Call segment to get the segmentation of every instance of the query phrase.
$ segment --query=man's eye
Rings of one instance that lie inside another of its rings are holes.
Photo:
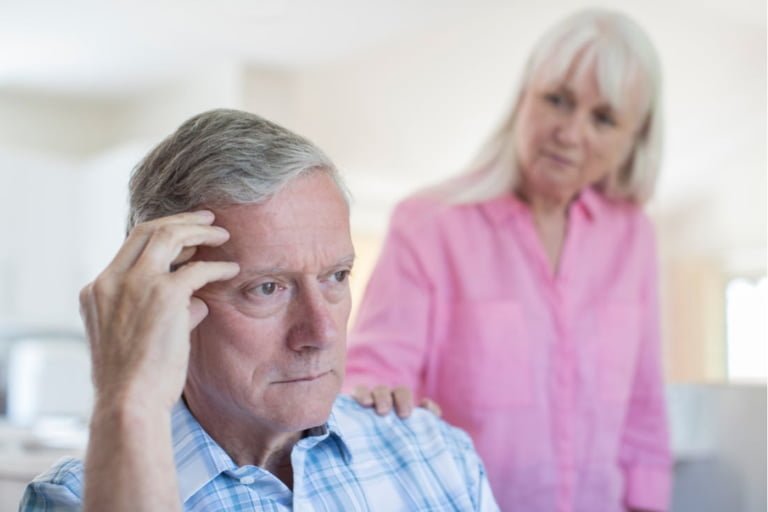
[[[345,281],[348,277],[350,272],[349,270],[342,270],[334,273],[333,276],[336,281],[340,283]]]
[[[258,285],[256,288],[256,290],[259,295],[268,296],[273,294],[277,289],[277,283],[273,282],[268,282]]]

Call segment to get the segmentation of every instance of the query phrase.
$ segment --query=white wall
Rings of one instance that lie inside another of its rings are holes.
[[[0,320],[13,321],[17,323],[71,324],[72,316],[70,294],[72,290],[71,254],[73,250],[70,241],[74,238],[75,228],[72,219],[72,199],[76,197],[73,166],[70,162],[0,151],[0,166],[3,170],[4,186],[0,187],[0,202],[4,210],[0,218],[0,237],[2,265],[0,269],[0,305]],[[41,305],[45,311],[43,319],[40,314]]]
[[[393,203],[416,189],[458,173],[507,112],[523,60],[543,29],[584,2],[572,0],[519,4],[464,10],[464,15],[441,17],[420,32],[334,62],[292,71],[238,64],[224,59],[217,63],[201,62],[199,68],[156,87],[108,100],[42,96],[0,90],[0,176],[3,180],[0,228],[7,250],[0,251],[4,264],[0,285],[9,289],[0,301],[13,302],[6,316],[49,322],[76,321],[76,306],[59,304],[106,263],[122,237],[127,173],[143,153],[190,115],[215,106],[243,107],[267,116],[317,141],[343,170],[354,195],[353,228],[373,260]],[[702,363],[677,377],[722,377],[722,344],[723,326],[715,318],[699,329],[695,324],[704,311],[720,311],[723,281],[730,273],[765,273],[766,244],[765,69],[765,4],[756,0],[741,0],[737,18],[717,2],[696,5],[649,0],[641,5],[607,2],[625,9],[647,27],[661,53],[666,78],[667,152],[657,198],[651,206],[658,225],[666,283],[675,284],[665,295],[668,340],[674,343],[668,354],[702,353]],[[56,261],[66,259],[67,277],[57,280],[53,270],[41,270],[52,242],[57,243]],[[686,291],[707,282],[707,291],[692,297]],[[41,194],[31,194],[29,184],[47,187]]]
[[[187,118],[201,111],[220,106],[242,108],[243,85],[240,66],[220,64],[191,73],[183,79],[130,97],[89,101],[82,98],[12,93],[0,94],[0,251],[0,335],[4,326],[79,329],[78,295],[79,289],[108,264],[124,238],[127,203],[127,185],[130,172],[147,151]]]
[[[300,73],[297,91],[302,130],[326,149],[347,172],[372,230],[380,230],[386,222],[386,212],[395,200],[421,186],[445,178],[461,170],[510,108],[511,96],[529,50],[545,28],[583,2],[572,1],[508,6],[468,13],[461,21],[439,26],[390,46],[333,65]],[[733,252],[761,250],[765,260],[766,226],[765,178],[766,140],[765,10],[755,1],[755,21],[727,20],[727,13],[713,9],[708,16],[697,11],[696,23],[685,23],[687,7],[666,2],[635,9],[622,2],[606,2],[633,14],[648,30],[660,51],[664,68],[667,133],[665,162],[653,211],[659,219],[675,216],[676,224],[663,232],[670,235],[664,242],[681,241],[673,250],[703,251],[721,258],[738,259]],[[696,212],[680,223],[682,213]]]

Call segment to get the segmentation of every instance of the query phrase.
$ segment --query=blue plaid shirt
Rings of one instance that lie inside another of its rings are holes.
[[[452,427],[425,410],[418,409],[405,421],[392,414],[381,418],[370,409],[362,408],[349,397],[341,396],[336,400],[327,424],[309,431],[292,449],[293,491],[270,473],[256,466],[237,466],[221,447],[207,434],[182,402],[175,407],[172,418],[173,441],[180,495],[186,511],[431,511],[497,511],[482,464],[468,436],[462,431]],[[68,457],[28,484],[19,511],[68,511],[81,509],[83,481],[83,463]]]

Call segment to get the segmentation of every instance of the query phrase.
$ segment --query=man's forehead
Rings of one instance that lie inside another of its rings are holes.
[[[325,173],[317,171],[295,178],[270,197],[255,203],[243,203],[215,206],[210,209],[217,215],[216,224],[230,224],[224,227],[233,228],[243,226],[243,222],[247,223],[245,227],[254,224],[285,225],[295,223],[307,224],[338,223],[342,216],[347,223],[349,219],[349,209],[343,194],[334,180]]]
[[[201,256],[207,259],[213,255],[250,266],[298,264],[328,264],[337,259],[345,257],[352,252],[349,222],[349,207],[333,179],[325,173],[313,172],[294,179],[267,200],[257,203],[234,204],[210,208],[216,216],[214,224],[227,229],[231,238],[220,247],[205,251]]]
[[[300,233],[291,233],[288,239],[278,236],[270,238],[242,237],[234,237],[220,247],[206,248],[206,253],[213,255],[222,260],[240,263],[243,272],[248,270],[244,267],[263,267],[288,268],[300,264],[314,262],[319,265],[332,265],[343,259],[353,257],[354,253],[351,238],[343,230],[333,231],[332,236],[318,237],[313,233],[303,237]]]
[[[262,247],[293,245],[306,245],[316,241],[326,244],[341,244],[348,240],[350,231],[348,214],[340,208],[330,209],[308,203],[303,205],[290,204],[278,209],[269,208],[265,204],[243,205],[221,209],[212,209],[216,217],[214,224],[226,228],[231,237],[222,247],[232,250],[241,247],[257,246]]]

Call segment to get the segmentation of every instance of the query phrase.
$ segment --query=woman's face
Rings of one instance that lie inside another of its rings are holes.
[[[561,202],[568,202],[584,187],[595,183],[612,173],[617,173],[624,165],[631,154],[645,113],[641,87],[634,83],[624,91],[621,109],[613,105],[600,93],[594,63],[581,73],[576,73],[577,65],[573,65],[563,81],[555,83],[547,82],[540,77],[534,77],[522,97],[515,129],[515,141],[522,180],[521,185],[523,194]]]

